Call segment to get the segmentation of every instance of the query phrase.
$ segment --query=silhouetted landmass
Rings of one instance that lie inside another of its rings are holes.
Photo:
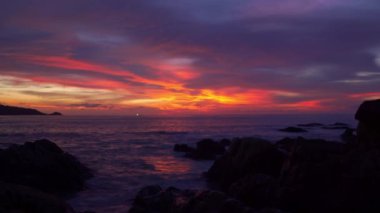
[[[380,189],[380,100],[363,102],[355,116],[359,123],[357,129],[350,129],[347,124],[337,123],[328,126],[344,127],[345,131],[341,136],[344,143],[320,139],[290,138],[285,138],[275,143],[255,138],[234,139],[226,153],[219,157],[205,174],[210,184],[217,192],[206,190],[199,192],[194,196],[192,190],[179,190],[171,188],[164,190],[160,188],[144,188],[136,198],[130,212],[166,212],[170,213],[223,212],[287,212],[300,213],[307,212],[311,213],[328,212],[380,212],[380,204],[377,199]],[[176,147],[180,150],[187,151],[187,147]],[[322,126],[312,124],[305,127],[313,127]],[[225,197],[228,197],[230,202],[226,202]]]
[[[54,112],[48,115],[58,116],[61,116],[63,114],[59,112]]]
[[[35,109],[19,107],[12,106],[0,105],[0,115],[48,115],[48,114],[41,112]],[[62,115],[62,114],[58,112],[55,112],[51,114],[49,115]]]

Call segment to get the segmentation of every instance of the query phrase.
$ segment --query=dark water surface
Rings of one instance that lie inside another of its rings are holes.
[[[95,171],[95,177],[87,182],[87,189],[79,193],[68,202],[78,211],[91,210],[98,212],[126,212],[130,205],[131,201],[138,189],[147,184],[159,184],[163,186],[175,186],[181,188],[205,188],[206,185],[200,174],[209,168],[212,162],[208,161],[195,161],[181,157],[180,153],[173,152],[172,148],[175,143],[194,143],[202,138],[209,137],[217,139],[249,136],[260,137],[274,141],[286,136],[303,136],[309,138],[318,138],[338,140],[342,130],[327,130],[319,128],[309,128],[307,133],[288,133],[276,131],[277,129],[301,123],[318,122],[328,124],[342,121],[355,127],[355,122],[351,115],[268,115],[264,116],[234,117],[195,117],[181,118],[127,117],[105,116],[100,117],[90,116],[0,116],[0,147],[6,147],[11,143],[21,144],[27,141],[33,141],[37,139],[46,138],[55,142],[66,151],[71,153],[89,167]]]

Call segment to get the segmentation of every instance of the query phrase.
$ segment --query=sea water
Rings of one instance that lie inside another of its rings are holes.
[[[13,143],[18,144],[45,138],[57,143],[63,150],[72,154],[94,171],[95,177],[86,182],[86,189],[78,193],[67,201],[78,211],[89,210],[99,212],[126,212],[138,190],[145,185],[158,184],[164,187],[173,186],[180,188],[203,189],[207,187],[202,175],[211,165],[213,161],[197,161],[185,158],[182,153],[177,153],[172,150],[175,143],[185,143],[193,145],[202,138],[211,138],[216,139],[242,137],[259,137],[274,142],[284,137],[293,137],[302,136],[308,138],[319,138],[338,141],[343,130],[328,130],[316,127],[308,128],[306,133],[289,133],[277,131],[278,129],[303,123],[317,122],[327,124],[338,122],[344,122],[354,127],[356,124],[351,115],[261,115],[257,116],[176,117],[150,117],[138,116],[134,117],[114,116],[0,116],[0,145],[2,149]]]

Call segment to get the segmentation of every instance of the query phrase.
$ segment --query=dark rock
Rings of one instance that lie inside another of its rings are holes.
[[[304,178],[321,178],[318,176],[313,176],[314,173],[319,173],[315,170],[321,169],[321,171],[328,168],[320,165],[325,165],[326,167],[327,162],[333,161],[335,160],[346,151],[345,145],[340,143],[318,139],[306,139],[299,137],[295,139],[285,139],[289,141],[290,147],[288,156],[282,167],[281,179],[289,184],[290,183],[300,183],[304,181],[303,177]]]
[[[225,151],[225,147],[221,144],[211,139],[204,139],[198,142],[197,141],[196,149],[194,152],[190,153],[190,155],[192,158],[199,159],[215,159],[217,155],[220,155],[224,153]]]
[[[146,186],[137,195],[129,212],[132,213],[197,213],[201,212],[204,213],[214,213],[218,212],[222,213],[239,212],[252,212],[252,209],[247,207],[239,201],[229,197],[222,192],[214,191],[180,190],[173,187],[170,187],[164,190],[159,186]]]
[[[286,132],[295,133],[299,133],[306,132],[308,131],[302,128],[296,127],[286,127],[288,128],[280,129],[279,130],[279,131]]]
[[[163,189],[158,185],[149,185],[151,186],[147,186],[141,189],[136,196],[135,200],[144,199],[148,197],[154,196],[162,192]]]
[[[323,124],[319,123],[308,123],[304,124],[299,124],[296,126],[305,127],[318,127],[325,126]]]
[[[348,144],[354,144],[357,140],[356,130],[351,128],[346,129],[343,133],[342,133],[340,137],[341,137],[342,141]]]
[[[362,103],[356,113],[355,117],[359,122],[357,129],[358,142],[364,146],[373,147],[380,147],[380,99],[376,100],[366,101]]]
[[[342,126],[349,127],[349,124],[344,123],[340,122],[337,122],[331,125],[332,126]]]
[[[225,139],[222,139],[219,143],[225,147],[230,146],[232,142],[231,140],[227,139],[223,138]]]
[[[242,201],[250,206],[260,209],[267,208],[282,209],[292,212],[330,212],[328,206],[332,206],[331,209],[342,209],[343,201],[334,207],[332,202],[338,199],[333,196],[341,196],[342,185],[339,182],[345,169],[342,163],[342,157],[347,151],[346,146],[341,143],[316,139],[310,140],[300,137],[295,139],[287,138],[281,140],[274,145],[266,141],[255,139],[234,142],[226,154],[216,160],[206,175],[211,183],[218,186],[229,195]],[[319,203],[329,203],[323,206]]]
[[[218,142],[211,139],[204,139],[196,143],[196,148],[193,148],[185,144],[175,144],[174,149],[174,151],[181,152],[185,152],[186,154],[185,156],[193,159],[200,160],[212,160],[216,159],[216,157],[224,153],[226,144],[228,144],[228,141]]]
[[[360,106],[355,115],[355,119],[359,121],[367,124],[377,126],[375,125],[380,125],[380,99],[376,100],[372,100],[363,102]]]
[[[62,116],[62,113],[58,112],[54,112],[48,115],[58,116]]]
[[[349,127],[343,126],[326,126],[322,127],[323,129],[330,130],[344,130],[349,129]]]
[[[256,208],[264,208],[273,205],[273,199],[275,195],[275,191],[278,184],[276,179],[270,175],[262,174],[249,174],[231,184],[228,190],[228,194]]]
[[[6,182],[28,186],[39,189],[46,192],[62,195],[69,194],[83,189],[85,180],[91,177],[92,175],[89,169],[82,164],[73,156],[62,151],[57,145],[50,141],[46,140],[39,140],[34,142],[27,142],[23,145],[13,145],[4,150],[0,150],[0,172],[0,180]]]
[[[61,199],[49,194],[44,193],[32,188],[24,186],[0,182],[0,212],[16,212],[39,213],[74,213],[73,209]]]
[[[283,153],[276,148],[276,146],[265,140],[254,138],[244,138],[236,140],[232,143],[227,153],[216,160],[206,174],[210,182],[215,183],[224,190],[226,190],[235,182],[248,175],[259,174],[266,174],[277,178],[280,174],[283,161],[285,157]]]
[[[336,122],[336,123],[321,127],[324,129],[337,130],[341,129],[343,130],[350,129],[350,125],[346,124],[347,123]]]
[[[287,137],[285,138],[284,138],[276,142],[275,144],[278,149],[283,150],[287,152],[291,152],[290,151],[293,147],[295,142],[294,139]]]
[[[193,152],[195,149],[194,148],[189,146],[186,144],[175,144],[174,149],[174,151],[179,152]]]
[[[348,145],[320,140],[310,140],[298,138],[294,140],[289,156],[285,162],[283,168],[276,194],[278,194],[273,199],[279,208],[293,212],[377,212],[380,208],[380,206],[376,200],[378,190],[380,190],[380,151],[376,150],[372,150],[348,149]]]
[[[250,142],[237,141],[232,144],[226,154],[217,159],[206,174],[210,183],[220,187],[227,194],[242,201],[260,212],[271,210],[276,211],[280,209],[291,212],[308,212],[312,213],[327,212],[379,212],[378,192],[380,191],[380,100],[363,103],[356,114],[359,123],[356,136],[355,129],[351,129],[348,124],[340,123],[332,124],[321,128],[340,129],[345,130],[341,137],[346,143],[342,143],[318,139],[290,138],[285,138],[279,141],[275,145],[256,139]],[[304,125],[310,127],[314,125]]]

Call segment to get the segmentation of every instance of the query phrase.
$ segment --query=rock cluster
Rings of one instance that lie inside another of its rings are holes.
[[[220,192],[206,190],[204,191],[181,190],[170,188],[164,190],[157,186],[145,188],[139,193],[130,212],[134,213],[147,212],[181,212],[275,212],[316,213],[325,212],[329,213],[342,212],[380,212],[380,202],[378,201],[380,188],[380,100],[363,102],[355,116],[359,123],[356,136],[355,130],[349,128],[346,124],[338,123],[328,126],[333,129],[344,129],[345,131],[341,136],[344,143],[319,139],[291,138],[285,138],[275,143],[255,138],[244,138],[233,141],[228,150],[222,156],[217,158],[212,166],[205,174],[213,190],[220,190]],[[304,127],[324,127],[318,123],[304,124]],[[177,150],[191,152],[185,146],[177,146]]]
[[[380,187],[380,111],[380,100],[363,102],[356,114],[359,123],[356,136],[354,130],[347,128],[341,137],[348,143],[340,143],[318,139],[312,140],[301,138],[285,138],[274,144],[256,139],[248,139],[232,144],[230,150],[223,156],[215,161],[213,165],[206,174],[210,182],[228,194],[255,208],[277,208],[290,212],[380,212],[380,204],[377,200]],[[346,126],[338,123],[334,126]]]
[[[133,207],[128,211],[131,213],[153,213],[151,212],[160,213],[281,213],[281,211],[274,209],[264,209],[260,211],[256,211],[239,201],[226,195],[225,193],[219,191],[203,190],[205,191],[191,190],[182,190],[172,187],[164,189],[157,185],[153,185],[142,188],[135,198]]]

